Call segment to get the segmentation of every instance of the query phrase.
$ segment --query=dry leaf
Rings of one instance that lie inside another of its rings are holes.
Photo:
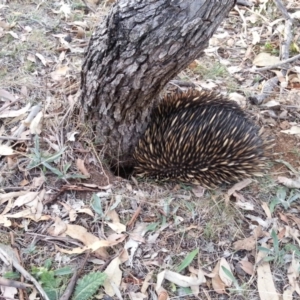
[[[286,130],[282,130],[280,131],[287,134],[296,135],[300,135],[300,126],[292,126],[290,129]]]
[[[256,262],[260,264],[258,265],[257,270],[257,286],[259,294],[261,300],[279,300],[279,296],[276,290],[275,285],[273,281],[273,277],[271,271],[270,266],[268,262],[262,262],[263,258],[267,255],[264,251],[259,251],[257,255]],[[262,246],[267,247],[267,244]]]
[[[56,81],[59,81],[63,79],[68,73],[70,68],[68,66],[64,65],[59,67],[54,71],[50,73],[52,74],[50,74],[52,79]],[[63,53],[65,53],[64,51]]]
[[[12,31],[8,31],[9,34],[16,39],[19,39],[18,34]]]
[[[296,259],[294,253],[293,256],[292,261],[288,269],[287,275],[289,280],[289,283],[293,289],[293,290],[297,291],[300,297],[300,286],[299,281],[300,283],[299,273],[300,267],[300,263],[299,259]]]
[[[148,299],[148,296],[140,292],[129,292],[130,300],[139,300]]]
[[[287,214],[287,217],[293,220],[297,225],[299,230],[300,230],[300,218],[298,218],[295,216],[291,214]]]
[[[215,292],[219,294],[225,294],[226,292],[225,288],[225,284],[221,279],[219,275],[220,265],[220,260],[215,267],[212,273],[214,274],[212,278],[212,285]]]
[[[279,175],[277,179],[278,181],[278,182],[286,186],[286,187],[293,188],[300,188],[300,179],[299,177],[295,179],[291,179],[286,177],[280,176]]]
[[[12,102],[16,100],[16,98],[10,93],[5,90],[1,89],[0,90],[0,98],[2,98],[8,100]]]
[[[289,225],[288,218],[285,214],[279,212],[279,215],[280,219],[288,225]]]
[[[146,294],[146,292],[148,288],[150,285],[150,281],[152,278],[153,274],[153,270],[149,272],[146,276],[144,280],[143,284],[141,288],[141,292],[144,294]]]
[[[181,287],[189,287],[202,284],[203,283],[203,279],[201,278],[185,276],[175,272],[169,270],[165,270],[164,273],[164,278],[173,283]]]
[[[74,131],[76,132],[69,132],[67,133],[67,137],[68,141],[70,141],[74,142],[76,140],[75,136],[80,132]]]
[[[193,194],[197,197],[200,198],[202,198],[203,197],[206,190],[206,189],[200,186],[194,186],[192,189]]]
[[[114,223],[106,222],[107,225],[113,230],[117,233],[119,233],[119,234],[123,232],[126,232],[126,226],[124,224],[118,223]]]
[[[14,154],[14,150],[9,146],[5,145],[0,145],[0,157],[1,155],[6,156],[12,155]]]
[[[68,204],[63,202],[59,202],[66,210],[69,214],[70,221],[73,222],[76,220],[77,215],[75,209]]]
[[[4,226],[5,227],[10,227],[12,223],[11,222],[7,217],[7,216],[0,215],[0,224]]]
[[[87,208],[82,208],[77,210],[78,213],[85,213],[91,216],[92,217],[94,217],[94,213],[93,212],[90,208],[86,207]]]
[[[245,238],[245,239],[234,242],[234,249],[237,250],[245,250],[250,251],[255,249],[256,247],[256,243],[257,241],[255,237],[251,236],[252,237]]]
[[[262,205],[261,205],[267,217],[267,218],[271,219],[272,217],[270,210],[267,203],[266,202],[262,202]]]
[[[232,273],[231,270],[230,266],[226,260],[225,258],[221,258],[220,263],[219,273],[220,279],[224,282],[225,286],[230,287],[232,284],[232,279],[229,278],[224,271],[222,267],[226,268],[226,269]]]
[[[53,225],[48,229],[48,233],[52,236],[65,236],[64,233],[66,232],[67,228],[67,224],[58,217],[57,218],[56,216],[54,225]]]
[[[43,113],[44,112],[39,112],[31,122],[30,125],[30,133],[34,135],[37,134],[38,136],[41,132]]]
[[[270,66],[279,63],[280,61],[279,57],[273,56],[271,54],[262,52],[263,53],[260,53],[255,57],[253,61],[253,65],[261,67]]]
[[[24,108],[18,110],[14,110],[4,111],[4,112],[0,114],[0,118],[11,118],[18,117],[24,114],[30,109],[31,105],[29,102]]]
[[[116,287],[119,288],[121,282],[122,276],[122,272],[119,267],[119,266],[121,263],[120,258],[118,257],[117,257],[111,261],[111,262],[107,267],[104,272],[107,276],[107,277],[103,285],[104,287],[105,293],[112,297],[115,295],[115,289]]]
[[[257,31],[253,31],[252,34],[252,45],[255,45],[259,43],[260,41],[260,35]]]
[[[83,175],[88,176],[89,179],[90,177],[90,175],[86,168],[84,164],[84,160],[78,158],[76,161],[76,165],[78,169]]]
[[[106,216],[110,218],[108,219],[111,219],[113,223],[120,223],[120,219],[117,213],[114,209],[110,210],[109,210],[106,215],[108,215]]]
[[[249,185],[252,181],[252,179],[248,178],[244,180],[239,182],[238,183],[233,185],[227,192],[228,197],[229,196],[233,195],[233,193],[242,189]]]
[[[34,54],[38,57],[44,66],[47,66],[47,62],[43,55],[42,55],[38,53]]]
[[[290,286],[285,290],[284,290],[282,298],[282,300],[292,300],[295,298],[293,297],[294,289]]]
[[[253,275],[254,273],[254,267],[252,263],[248,261],[243,260],[242,259],[239,263],[241,267],[242,270],[246,273],[250,275]]]

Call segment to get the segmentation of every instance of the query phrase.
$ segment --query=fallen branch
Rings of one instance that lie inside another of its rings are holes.
[[[255,67],[248,70],[251,72],[258,72],[263,71],[270,70],[283,65],[294,61],[298,59],[300,59],[300,54],[299,54],[295,56],[285,60],[283,60],[278,63],[268,66],[260,68],[255,68]]]

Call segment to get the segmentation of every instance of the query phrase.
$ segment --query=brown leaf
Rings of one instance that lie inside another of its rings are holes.
[[[217,294],[222,294],[226,293],[225,286],[225,284],[221,279],[219,275],[220,267],[220,260],[215,267],[212,272],[213,277],[212,278],[212,284],[213,288]]]
[[[244,272],[250,275],[253,275],[254,273],[254,266],[251,262],[243,260],[242,260],[240,261],[239,262],[239,263],[241,267]]]
[[[267,218],[271,219],[272,217],[270,210],[267,203],[266,202],[262,202],[262,205],[261,205],[267,217]]]
[[[252,181],[253,180],[249,178],[239,182],[229,189],[227,193],[229,197],[230,196],[233,194],[233,193],[242,189],[249,185]]]
[[[289,225],[288,219],[287,216],[282,213],[279,212],[279,215],[280,219],[288,225]]]
[[[299,230],[300,230],[300,218],[296,217],[295,216],[291,214],[287,214],[287,217],[293,220],[297,225]]]
[[[90,175],[85,166],[84,162],[85,161],[81,159],[77,159],[76,161],[76,165],[79,171],[84,175],[90,177]]]
[[[283,228],[283,229],[279,231],[278,235],[278,239],[281,240],[284,236],[285,238],[286,228],[286,227]]]
[[[234,242],[234,249],[237,250],[245,250],[250,251],[255,249],[256,247],[257,239],[253,236],[249,236],[251,237],[245,238],[245,239]]]

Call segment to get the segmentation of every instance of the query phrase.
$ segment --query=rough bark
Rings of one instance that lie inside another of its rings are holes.
[[[100,24],[91,38],[83,65],[81,77],[81,101],[84,107],[88,119],[96,124],[96,134],[99,142],[104,145],[110,156],[122,160],[128,159],[140,135],[146,128],[152,108],[157,103],[159,93],[170,80],[183,69],[187,67],[194,59],[198,58],[219,25],[233,7],[235,0],[119,0],[112,8],[105,21]]]

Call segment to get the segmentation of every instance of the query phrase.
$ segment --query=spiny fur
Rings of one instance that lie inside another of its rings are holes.
[[[152,114],[151,122],[135,148],[134,157],[136,162],[135,171],[140,176],[162,179],[176,179],[180,181],[196,184],[211,188],[223,183],[233,183],[253,175],[262,176],[262,171],[265,167],[265,144],[259,132],[259,128],[254,124],[243,110],[234,101],[230,101],[218,94],[211,92],[202,92],[195,90],[189,90],[185,92],[177,92],[166,96]]]

